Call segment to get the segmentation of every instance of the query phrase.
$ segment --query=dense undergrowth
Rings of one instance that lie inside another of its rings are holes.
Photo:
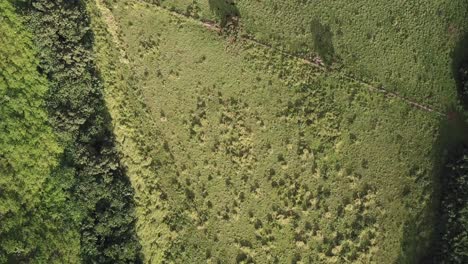
[[[1,200],[0,262],[41,263],[136,263],[140,261],[140,246],[133,227],[135,221],[133,191],[118,158],[109,116],[102,96],[102,85],[94,65],[93,40],[89,25],[89,21],[83,1],[61,1],[37,0],[25,2],[17,1],[17,11],[7,2],[1,1],[1,47],[2,91],[3,99],[1,107],[2,123],[0,163],[2,171]]]
[[[105,80],[106,97],[132,183],[135,187],[137,200],[137,231],[142,240],[145,261],[186,263],[219,262],[293,263],[304,262],[330,263],[343,261],[387,263],[414,263],[429,245],[434,218],[434,181],[439,170],[439,118],[413,108],[400,101],[370,91],[362,84],[343,79],[341,72],[327,72],[252,43],[240,41],[228,44],[224,38],[204,29],[194,22],[173,15],[140,1],[97,1],[102,5],[93,8],[100,69]]]
[[[0,88],[0,263],[19,263],[76,262],[78,258],[79,234],[74,227],[77,212],[67,190],[73,183],[71,172],[65,168],[61,168],[59,156],[63,150],[54,134],[45,109],[46,95],[49,83],[37,70],[39,62],[36,58],[36,50],[31,40],[32,36],[23,24],[23,19],[17,15],[9,1],[0,1]]]
[[[459,81],[460,100],[462,101],[465,108],[465,115],[461,114],[458,118],[463,120],[455,120],[460,123],[456,129],[460,130],[459,140],[452,146],[453,150],[449,158],[441,180],[442,189],[439,221],[438,230],[435,243],[436,249],[432,254],[434,254],[433,263],[455,263],[459,264],[468,262],[468,164],[468,114],[466,111],[468,108],[468,64],[461,63],[457,66],[455,74]],[[468,55],[468,50],[464,50],[464,56]],[[463,60],[463,57],[459,59]]]

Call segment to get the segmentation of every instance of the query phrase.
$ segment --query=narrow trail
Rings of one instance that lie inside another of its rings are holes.
[[[115,19],[111,12],[106,6],[106,4],[102,1],[104,0],[95,0],[96,5],[104,19],[106,23],[108,29],[112,37],[113,41],[117,48],[120,54],[119,58],[121,62],[125,64],[129,64],[126,53],[120,41],[118,36],[119,28]]]
[[[375,92],[381,93],[388,97],[396,98],[412,106],[424,111],[433,113],[446,118],[447,115],[431,106],[425,105],[412,100],[402,96],[397,93],[381,88],[375,86],[369,83],[359,79],[343,73],[341,73],[342,78],[358,83]],[[301,61],[306,64],[312,65],[312,66],[320,68],[324,71],[328,71],[328,69],[322,64],[313,60],[294,54],[283,51],[276,48],[269,44],[263,43],[257,40],[250,36],[244,34],[239,37],[245,40],[252,42],[258,45],[271,49],[284,55]],[[204,26],[206,23],[204,21]]]
[[[378,87],[370,83],[349,75],[342,72],[341,76],[345,79],[358,83],[362,85],[371,91],[380,93],[389,98],[395,98],[413,107],[423,111],[435,114],[441,117],[447,117],[447,114],[436,108],[434,106],[426,105],[405,97],[395,92],[386,89],[382,87]],[[246,33],[242,33],[236,37],[244,41],[253,43],[255,44],[274,51],[290,58],[296,59],[306,64],[319,68],[324,71],[329,71],[329,69],[318,60],[312,59],[279,49],[270,44],[258,40],[254,37]],[[170,10],[154,3],[149,3],[142,0],[135,0],[145,4],[149,4],[161,10],[169,13],[176,17],[190,20],[210,30],[221,34],[223,30],[216,21],[196,18],[190,15],[178,11]],[[101,2],[103,0],[96,0],[97,2]]]
[[[414,107],[427,112],[433,113],[442,117],[446,117],[447,115],[438,109],[432,106],[426,105],[415,101],[405,97],[395,92],[393,92],[381,87],[378,87],[369,83],[359,79],[343,73],[342,76],[344,78],[361,84],[371,90],[375,92],[381,93],[388,97],[396,98]],[[301,56],[276,48],[270,44],[262,42],[249,35],[244,33],[238,36],[241,40],[252,42],[258,45],[272,50],[288,57],[296,59],[301,61],[306,64],[312,65],[312,66],[320,68],[325,71],[329,71],[324,65],[320,63],[305,57]],[[177,11],[169,10],[156,4],[151,4],[160,9],[170,13],[178,17],[182,17],[186,19],[189,19],[198,23],[209,30],[219,33],[223,31],[217,22],[204,19],[198,19],[194,17]]]

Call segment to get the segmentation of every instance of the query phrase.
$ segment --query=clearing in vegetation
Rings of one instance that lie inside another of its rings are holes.
[[[430,245],[432,233],[438,166],[441,162],[439,140],[440,116],[417,109],[396,98],[388,98],[344,77],[341,71],[327,71],[248,41],[239,40],[231,42],[194,22],[142,1],[102,1],[90,2],[89,8],[92,13],[99,67],[105,83],[106,99],[114,124],[114,129],[136,196],[137,232],[142,244],[145,262],[214,263],[236,262],[241,263],[341,263],[345,261],[367,263],[414,263]],[[406,86],[400,91],[417,96],[423,89],[406,89],[412,82],[402,77]],[[443,104],[454,101],[449,91]],[[104,21],[112,21],[112,26],[107,28]],[[431,93],[441,92],[435,88]]]

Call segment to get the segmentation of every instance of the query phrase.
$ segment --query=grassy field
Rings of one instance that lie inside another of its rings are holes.
[[[136,191],[137,231],[142,243],[145,262],[208,263],[344,263],[414,263],[431,242],[435,181],[439,168],[440,118],[433,114],[416,109],[395,98],[390,98],[371,90],[366,85],[343,78],[343,71],[326,71],[296,59],[247,41],[231,41],[206,29],[196,22],[172,14],[153,5],[128,0],[108,3],[109,10],[101,0],[89,6],[93,16],[99,67],[105,82],[107,103],[114,122],[114,129],[132,184]],[[410,85],[414,76],[404,69],[418,70],[420,61],[398,64],[401,60],[388,56],[388,60],[396,59],[395,64],[385,64],[377,78],[387,78]],[[423,86],[404,86],[400,92],[420,97]],[[454,91],[447,88],[437,102],[444,104],[454,102]],[[239,2],[239,7],[246,29],[252,31],[265,25],[248,25],[249,17]],[[433,95],[440,92],[435,79],[424,77]],[[401,69],[402,80],[392,79],[386,69]],[[373,59],[372,64],[385,62],[384,57],[393,52],[379,50],[383,60]],[[343,55],[346,39],[336,46],[337,54]],[[451,73],[443,71],[440,76],[447,79]],[[443,55],[440,63],[449,62]],[[369,62],[369,56],[358,63]],[[368,48],[369,55],[377,49]]]
[[[456,104],[456,92],[453,74],[452,59],[457,57],[456,46],[468,28],[468,1],[456,0],[379,1],[349,1],[345,0],[333,1],[322,0],[316,1],[300,1],[264,0],[260,1],[236,0],[229,1],[219,0],[180,0],[166,1],[157,1],[164,7],[207,19],[222,21],[227,14],[239,15],[241,31],[251,35],[264,42],[295,53],[320,55],[325,61],[333,62],[336,67],[344,67],[347,73],[380,85],[386,88],[423,103],[431,104],[443,110],[449,106]],[[229,2],[236,4],[225,4]]]

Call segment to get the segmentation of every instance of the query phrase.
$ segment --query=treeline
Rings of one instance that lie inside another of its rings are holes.
[[[0,105],[0,171],[2,175],[0,180],[0,262],[49,263],[141,263],[140,245],[135,232],[135,220],[133,190],[120,163],[115,147],[110,118],[102,94],[103,87],[94,63],[93,38],[84,2],[79,0],[33,0],[29,1],[12,1],[16,6],[16,11],[8,1],[1,1],[0,8],[2,18],[0,34],[1,58],[0,86],[3,98],[12,98]],[[24,21],[14,21],[21,12]],[[33,54],[29,49],[37,48],[37,54]]]
[[[84,263],[116,263],[120,262],[133,263],[140,261],[140,246],[135,231],[135,223],[136,219],[134,211],[133,190],[118,159],[118,154],[115,148],[110,118],[102,95],[103,87],[94,64],[93,51],[93,37],[89,26],[90,22],[83,1],[51,0],[34,0],[23,9],[28,18],[28,24],[33,32],[35,42],[39,49],[40,69],[48,77],[50,84],[47,105],[53,126],[61,136],[61,142],[65,145],[64,166],[73,168],[75,175],[75,183],[70,189],[72,195],[78,202],[81,210],[80,223],[80,257]]]
[[[73,180],[68,170],[57,168],[62,150],[48,120],[45,104],[48,82],[37,70],[38,63],[31,35],[23,25],[23,20],[17,15],[10,1],[0,1],[0,197],[0,263],[21,263],[76,262],[78,253],[76,249],[79,244],[79,235],[73,227],[75,208],[66,189]]]
[[[468,64],[466,64],[459,70],[460,96],[465,108],[465,114],[460,114],[460,121],[461,125],[459,125],[462,134],[461,143],[449,159],[446,168],[446,172],[442,180],[442,198],[440,207],[439,232],[438,241],[436,241],[437,249],[433,263],[444,264],[457,264],[468,263],[468,141],[468,121],[467,116],[468,104]]]
[[[460,264],[468,262],[468,146],[464,146],[463,150],[450,161],[447,167],[448,171],[445,177],[443,197],[441,205],[441,231],[438,250],[434,263],[443,263]]]

